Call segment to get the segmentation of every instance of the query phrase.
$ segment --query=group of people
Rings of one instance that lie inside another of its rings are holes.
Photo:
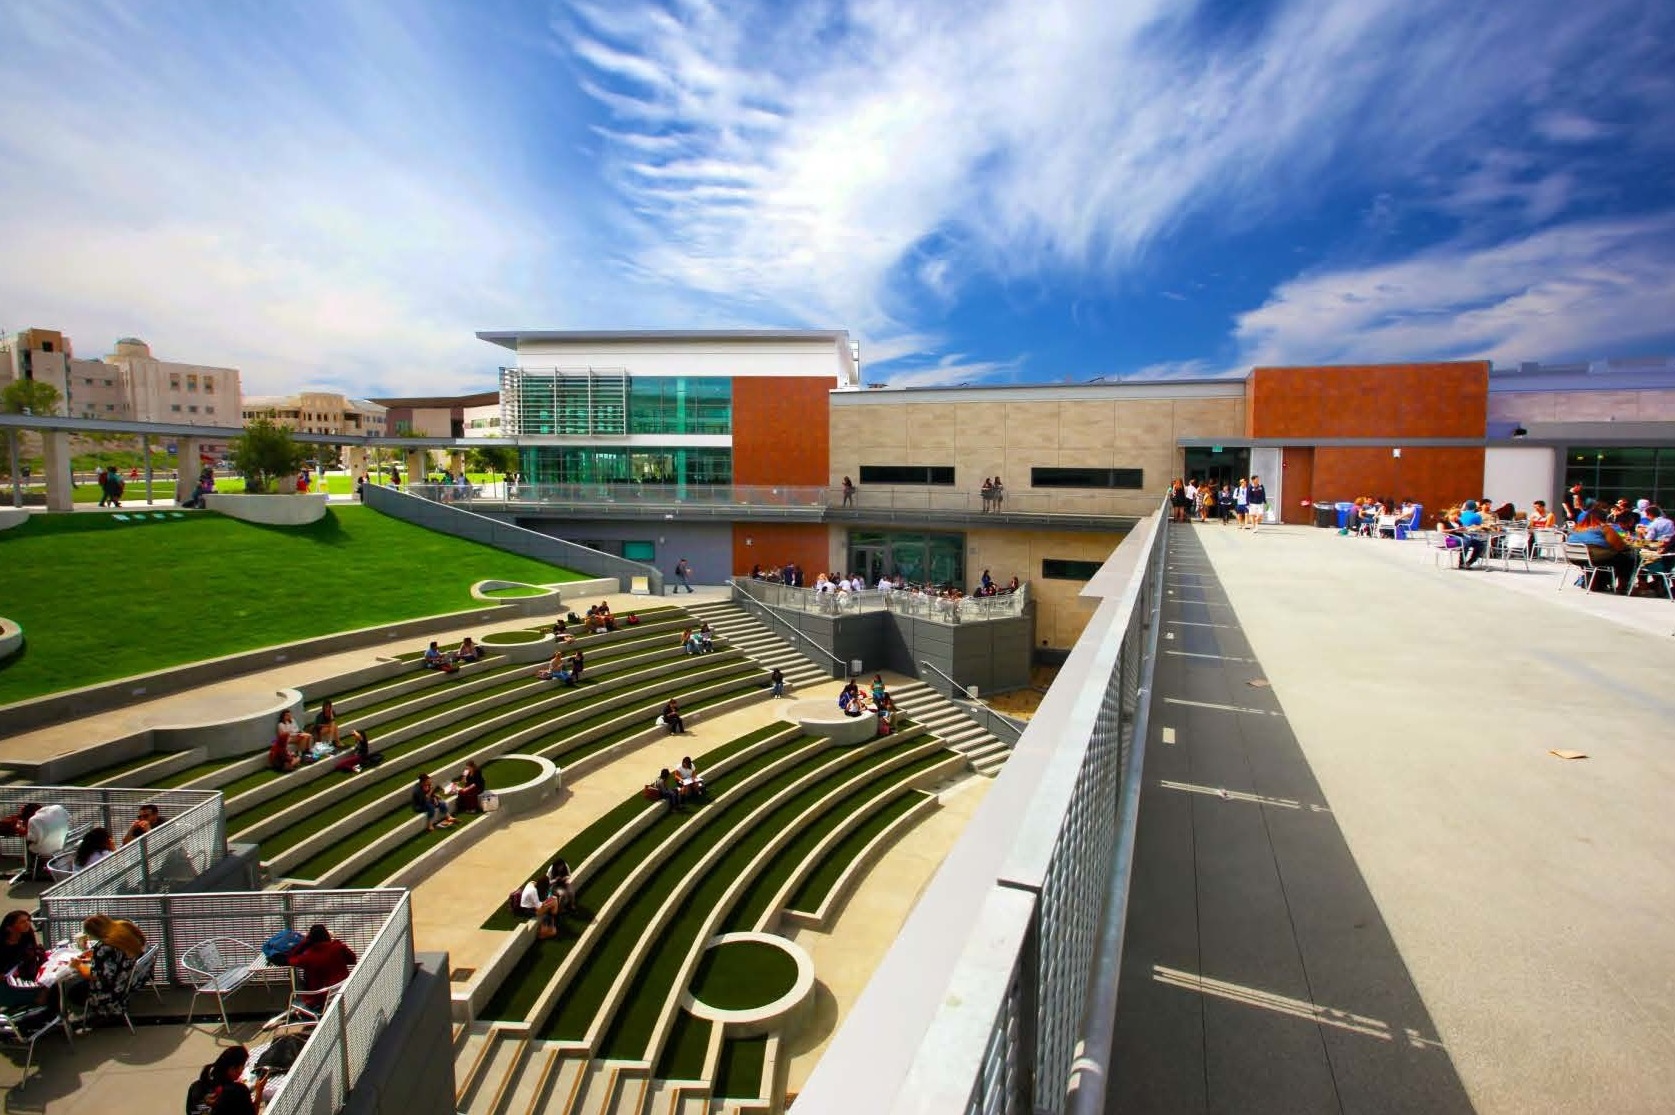
[[[562,857],[555,860],[543,874],[531,880],[510,896],[510,905],[514,916],[524,920],[534,919],[537,924],[537,939],[549,939],[557,935],[562,917],[578,909],[570,866]]]
[[[414,812],[426,816],[426,832],[454,827],[457,817],[464,814],[482,814],[486,809],[490,793],[485,776],[479,764],[474,760],[468,760],[459,775],[444,788],[438,789],[429,773],[421,773],[411,792],[411,804]],[[453,796],[452,806],[446,799],[445,793]]]
[[[1235,483],[1200,482],[1196,477],[1185,480],[1178,478],[1172,481],[1168,493],[1171,520],[1184,523],[1192,519],[1201,522],[1220,521],[1225,525],[1231,522],[1244,529],[1257,530],[1268,511],[1268,497],[1260,476],[1252,475],[1248,480],[1241,478]]]
[[[714,632],[706,621],[696,628],[688,627],[681,633],[681,644],[687,655],[700,655],[715,652]]]
[[[571,628],[580,628],[582,634],[600,634],[618,630],[619,624],[607,601],[589,608],[585,617],[570,612],[554,621],[551,632],[555,640],[560,643],[572,641],[577,637]],[[641,621],[636,612],[630,612],[619,622],[624,627],[637,626]]]
[[[455,673],[464,665],[479,661],[487,657],[487,651],[476,643],[471,636],[465,636],[457,647],[451,650],[443,650],[435,639],[430,642],[421,660],[424,669]]]
[[[201,469],[190,498],[180,505],[185,508],[201,509],[206,506],[206,497],[215,493],[216,489],[213,467],[206,465]]]
[[[785,563],[764,569],[761,564],[753,565],[750,575],[752,579],[772,583],[782,584],[789,587],[805,587],[803,569],[794,563]]]
[[[539,680],[556,681],[568,687],[579,685],[583,679],[586,665],[584,651],[579,648],[567,656],[561,645],[545,665],[536,670],[535,675]]]
[[[877,734],[881,736],[890,734],[896,729],[897,711],[893,697],[889,694],[881,675],[875,674],[868,691],[863,691],[855,680],[849,681],[837,698],[838,707],[849,717],[860,717],[870,710],[877,716]]]
[[[48,862],[65,850],[70,837],[71,819],[66,806],[56,803],[27,802],[16,813],[0,818],[0,836],[24,839],[25,843],[25,876],[38,881],[49,881]],[[72,862],[74,870],[79,871],[116,853],[118,846],[114,834],[105,826],[95,826],[87,830],[78,842]],[[162,824],[164,819],[158,806],[148,803],[140,807],[136,817],[123,836],[122,844],[130,843]]]
[[[1521,512],[1508,502],[1496,507],[1490,499],[1468,500],[1441,513],[1436,524],[1444,546],[1458,552],[1457,569],[1484,568],[1491,537],[1504,525],[1527,528],[1527,544],[1529,557],[1543,556],[1542,547],[1554,540],[1588,546],[1589,565],[1611,569],[1610,589],[1621,595],[1654,591],[1653,576],[1675,572],[1675,522],[1657,505],[1643,498],[1632,503],[1625,497],[1614,501],[1585,499],[1581,486],[1576,484],[1561,507],[1563,518],[1542,500],[1533,501],[1530,512]],[[1591,590],[1601,590],[1596,578],[1584,574],[1582,583]]]
[[[661,769],[656,779],[644,788],[643,795],[649,800],[662,800],[667,806],[670,813],[679,811],[683,805],[707,797],[707,785],[690,756],[684,756],[675,767]]]
[[[100,467],[97,471],[96,478],[101,494],[98,506],[120,508],[126,485],[120,470],[114,467]]]
[[[980,490],[982,512],[999,511],[1005,497],[1005,490],[1000,476],[998,474],[992,478],[985,477]]]
[[[9,1013],[46,1004],[61,979],[77,977],[67,996],[72,1024],[84,1032],[95,1026],[124,1017],[134,966],[146,949],[146,936],[130,921],[97,914],[85,918],[80,949],[54,962],[53,951],[40,942],[31,913],[17,908],[0,919],[0,1009]]]

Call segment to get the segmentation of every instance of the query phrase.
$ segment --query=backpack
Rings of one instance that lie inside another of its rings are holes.
[[[304,1038],[295,1034],[287,1034],[274,1039],[257,1060],[257,1068],[277,1074],[287,1072],[296,1061],[304,1045]]]
[[[522,886],[510,892],[508,900],[508,907],[514,917],[521,920],[527,918],[531,913],[522,906]]]
[[[270,965],[283,966],[286,962],[286,957],[304,942],[304,936],[300,931],[293,929],[284,929],[270,936],[261,946],[261,950]]]

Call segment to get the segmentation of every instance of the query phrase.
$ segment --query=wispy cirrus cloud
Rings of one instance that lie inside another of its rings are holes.
[[[1675,306],[1675,213],[1645,218],[1579,222],[1484,246],[1457,241],[1384,264],[1313,272],[1281,285],[1264,305],[1238,317],[1235,334],[1248,365],[1389,360],[1394,353],[1406,358],[1486,358],[1504,364],[1617,348],[1669,334],[1669,307]]]
[[[1624,26],[1645,26],[1644,6],[1625,0],[1590,5],[1466,6],[1435,0],[1349,0],[1279,3],[1265,14],[1218,24],[1208,7],[1144,0],[1115,4],[1012,0],[971,8],[922,0],[833,2],[800,6],[682,0],[609,6],[587,0],[571,5],[562,33],[611,123],[605,171],[628,203],[629,253],[646,274],[749,306],[772,305],[804,320],[843,320],[869,336],[918,335],[961,273],[1008,279],[1098,274],[1117,287],[1144,275],[1148,254],[1190,220],[1234,230],[1307,205],[1338,184],[1454,177],[1488,136],[1574,145],[1607,134],[1586,104],[1630,95],[1597,79],[1639,46],[1624,42]],[[1564,215],[1582,191],[1574,175],[1508,151],[1502,163],[1482,163],[1442,191],[1456,214],[1495,206],[1527,229]],[[931,238],[949,246],[928,267],[916,253]]]

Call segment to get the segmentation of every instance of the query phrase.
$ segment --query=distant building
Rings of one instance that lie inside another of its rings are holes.
[[[387,428],[386,409],[373,401],[351,398],[337,393],[318,391],[305,391],[285,396],[251,396],[243,400],[242,419],[245,424],[264,417],[279,425],[301,433],[383,436]]]
[[[226,427],[238,425],[241,375],[237,369],[156,360],[145,342],[128,336],[117,341],[113,352],[102,360],[76,359],[70,339],[57,330],[27,329],[0,340],[0,386],[21,378],[49,383],[59,391],[62,401],[58,411],[70,417]]]
[[[371,400],[387,408],[387,428],[392,435],[406,434],[415,436],[448,438],[499,436],[500,396],[497,390],[461,396],[403,397],[381,398]],[[468,422],[477,424],[468,431]],[[493,418],[492,426],[485,420]]]

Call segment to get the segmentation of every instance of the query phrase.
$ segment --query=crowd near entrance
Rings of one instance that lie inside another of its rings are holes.
[[[1183,478],[1196,478],[1200,485],[1207,483],[1218,489],[1223,486],[1236,487],[1239,481],[1248,477],[1250,468],[1250,450],[1243,447],[1216,448],[1185,448],[1184,454]]]

